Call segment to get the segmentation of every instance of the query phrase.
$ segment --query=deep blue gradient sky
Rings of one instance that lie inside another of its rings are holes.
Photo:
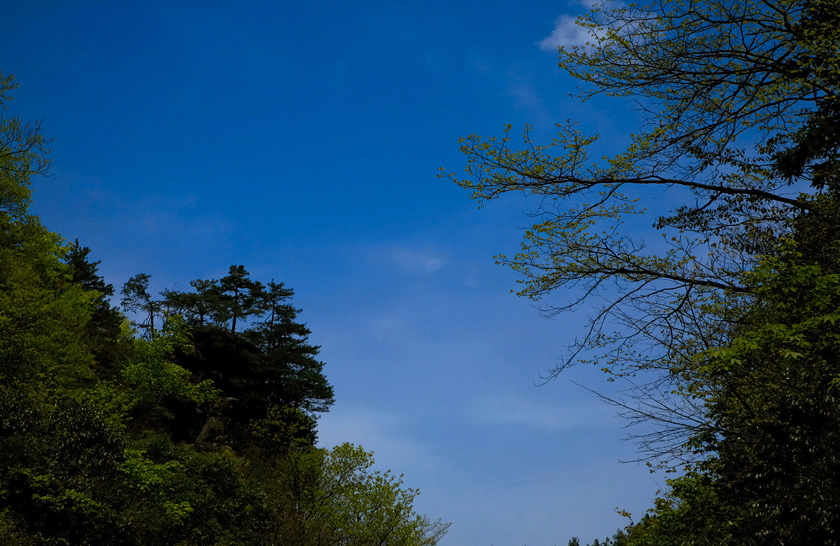
[[[597,370],[577,368],[544,387],[534,387],[542,371],[555,365],[586,322],[586,311],[546,321],[530,303],[509,293],[517,277],[493,263],[493,254],[516,251],[528,204],[524,199],[508,198],[479,210],[464,190],[436,176],[439,165],[451,172],[464,168],[457,138],[471,134],[500,134],[503,124],[533,123],[538,138],[549,138],[554,123],[577,118],[585,129],[601,133],[607,146],[620,146],[639,119],[626,106],[596,100],[583,104],[568,95],[577,86],[556,67],[556,42],[577,37],[565,27],[584,8],[578,3],[540,1],[385,2],[27,1],[4,6],[0,39],[0,71],[14,74],[21,84],[7,113],[42,122],[45,135],[54,138],[52,176],[35,181],[35,211],[47,226],[91,248],[105,278],[119,288],[133,273],[151,273],[155,288],[186,289],[191,278],[220,278],[231,264],[244,264],[254,279],[283,281],[292,288],[336,391],[337,403],[320,421],[320,442],[326,446],[349,440],[375,452],[380,466],[404,474],[407,484],[421,489],[418,510],[454,523],[443,546],[564,546],[569,537],[602,538],[627,523],[613,511],[619,506],[640,517],[665,479],[636,464],[618,464],[636,456],[616,411],[574,382],[609,392],[614,389]]]

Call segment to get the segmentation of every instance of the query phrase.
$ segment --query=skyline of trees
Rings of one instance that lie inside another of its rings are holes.
[[[674,475],[647,514],[600,544],[623,546],[694,544],[840,544],[840,459],[838,455],[840,355],[840,130],[840,4],[837,0],[725,1],[654,0],[648,6],[596,6],[580,23],[592,31],[590,45],[560,49],[560,66],[591,88],[582,93],[634,97],[647,116],[626,150],[605,158],[596,153],[599,139],[570,122],[546,145],[534,141],[526,125],[521,147],[513,146],[510,125],[501,138],[466,137],[461,146],[468,159],[465,178],[445,173],[481,202],[520,192],[535,198],[534,220],[517,254],[497,259],[522,275],[520,295],[545,304],[547,315],[590,308],[594,315],[552,377],[570,365],[589,361],[632,387],[628,400],[611,400],[627,411],[631,421],[657,425],[657,431],[639,437],[642,458]],[[28,213],[32,177],[50,166],[39,127],[4,117],[0,119],[0,461],[0,540],[15,545],[104,544],[228,545],[238,543],[408,546],[438,543],[449,525],[414,513],[415,490],[405,487],[400,476],[372,471],[372,455],[349,443],[327,450],[317,448],[317,416],[335,402],[315,345],[291,302],[294,292],[282,283],[254,281],[243,265],[233,264],[224,278],[191,280],[192,291],[150,292],[150,274],[134,274],[120,291],[122,307],[136,319],[133,323],[110,303],[115,291],[99,274],[89,248],[63,240]],[[676,192],[682,202],[669,210],[647,211],[645,201],[658,190]],[[4,108],[15,82],[0,75],[0,105]]]
[[[419,492],[405,486],[400,476],[373,470],[373,454],[348,442],[327,450],[316,446],[317,413],[329,410],[334,394],[316,357],[319,348],[308,343],[309,330],[295,319],[300,311],[290,304],[293,291],[273,281],[266,286],[250,280],[243,266],[234,266],[221,281],[196,282],[197,293],[167,293],[167,300],[158,300],[149,293],[149,275],[135,275],[121,291],[126,309],[146,314],[134,330],[128,318],[109,302],[115,290],[99,274],[89,248],[65,241],[28,212],[31,178],[49,165],[37,126],[25,126],[15,117],[0,119],[0,542],[11,546],[108,545],[230,546],[238,544],[433,546],[444,536],[449,525],[415,513],[413,502]],[[184,303],[205,297],[213,309],[206,321]],[[12,78],[0,76],[0,106],[4,107],[14,86]]]

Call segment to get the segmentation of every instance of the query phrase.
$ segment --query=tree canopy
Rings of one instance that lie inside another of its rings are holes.
[[[306,326],[295,320],[300,311],[289,303],[294,292],[280,283],[251,281],[244,266],[236,266],[220,281],[194,281],[195,292],[152,294],[148,274],[134,275],[122,289],[124,307],[139,318],[134,324],[109,302],[115,290],[99,274],[90,249],[48,230],[28,210],[31,180],[49,165],[37,125],[26,125],[16,118],[1,118],[0,123],[0,543],[16,546],[102,545],[121,546],[168,544],[183,546],[223,546],[243,544],[322,546],[345,545],[421,546],[438,544],[449,526],[416,513],[412,504],[418,493],[389,472],[375,472],[372,454],[347,442],[328,450],[316,446],[317,414],[328,410],[334,398]],[[14,80],[0,75],[0,102],[5,108]]]
[[[754,290],[744,279],[781,237],[790,236],[794,218],[820,214],[814,199],[835,194],[837,140],[829,128],[836,113],[840,38],[834,1],[735,2],[662,0],[623,7],[597,6],[578,22],[592,33],[589,44],[560,49],[560,66],[584,83],[583,99],[599,94],[633,99],[643,115],[644,125],[625,151],[603,159],[594,156],[598,135],[588,135],[573,122],[558,125],[559,135],[546,145],[533,141],[526,125],[522,147],[515,148],[510,125],[501,138],[472,136],[462,139],[462,150],[467,156],[466,177],[446,174],[482,202],[512,191],[536,196],[535,221],[526,231],[519,253],[497,259],[522,274],[520,295],[543,302],[547,314],[577,309],[584,304],[593,304],[590,323],[555,374],[578,359],[598,355],[598,363],[619,375],[651,370],[670,376],[675,366],[685,370],[694,353],[726,343],[743,307],[750,304]],[[648,211],[644,198],[662,189],[678,193],[685,203],[672,210]]]
[[[521,146],[516,146],[510,125],[499,138],[473,135],[460,141],[467,158],[466,177],[443,172],[482,202],[516,191],[535,197],[534,223],[527,229],[519,253],[497,257],[522,275],[519,294],[542,302],[548,315],[583,308],[592,312],[589,323],[551,378],[576,361],[595,362],[612,376],[631,380],[631,399],[615,400],[633,420],[659,423],[657,433],[640,436],[642,454],[684,471],[646,516],[614,539],[621,544],[838,544],[836,436],[836,312],[840,149],[840,4],[835,0],[730,1],[726,0],[655,0],[639,4],[600,3],[578,21],[591,35],[587,44],[559,49],[560,67],[582,82],[581,99],[604,95],[635,103],[643,123],[623,151],[602,158],[597,137],[573,121],[558,125],[558,135],[548,143],[536,142],[526,125]],[[650,198],[666,190],[681,203],[669,211],[647,206]]]

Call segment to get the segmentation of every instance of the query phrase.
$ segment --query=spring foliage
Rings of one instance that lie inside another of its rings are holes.
[[[66,242],[28,213],[31,177],[42,173],[48,163],[38,127],[3,117],[0,121],[0,543],[18,546],[96,545],[133,546],[154,544],[231,546],[241,544],[368,545],[416,546],[437,544],[449,525],[415,514],[412,504],[417,493],[391,474],[374,472],[372,453],[346,443],[328,451],[314,446],[317,413],[328,409],[334,398],[315,347],[306,342],[309,331],[294,320],[299,311],[288,303],[292,291],[272,282],[265,288],[249,280],[243,266],[236,267],[210,291],[214,303],[212,321],[202,322],[200,309],[183,303],[209,291],[200,283],[196,294],[169,294],[166,307],[148,292],[148,276],[134,276],[122,292],[131,310],[147,314],[136,329],[108,300],[115,290],[101,278],[87,248]],[[4,108],[14,86],[12,78],[0,76],[0,103]],[[231,361],[226,364],[213,356],[217,348]]]
[[[542,302],[549,314],[587,307],[592,314],[588,325],[552,376],[578,361],[595,362],[614,378],[633,380],[629,400],[614,400],[635,421],[659,424],[655,433],[641,436],[642,457],[656,459],[672,470],[683,470],[647,515],[611,540],[614,544],[840,544],[836,454],[838,363],[838,211],[840,207],[840,4],[835,0],[728,1],[654,0],[640,4],[600,3],[577,22],[590,33],[589,44],[559,49],[560,67],[583,83],[582,99],[603,95],[634,101],[644,120],[624,151],[601,158],[597,138],[573,122],[558,125],[558,136],[548,143],[535,142],[527,125],[519,146],[509,125],[499,138],[471,135],[460,142],[467,159],[466,176],[443,172],[482,202],[516,191],[535,197],[534,222],[526,231],[519,253],[497,257],[522,275],[519,294]],[[669,210],[647,210],[648,200],[666,189],[683,203]]]

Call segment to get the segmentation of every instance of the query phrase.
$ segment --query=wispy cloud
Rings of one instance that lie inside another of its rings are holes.
[[[494,426],[521,426],[549,431],[565,430],[584,427],[594,427],[612,423],[614,409],[598,402],[585,405],[562,406],[537,400],[532,397],[515,396],[511,395],[503,396],[494,395],[474,398],[466,409],[466,417],[471,423]]]
[[[435,273],[444,267],[445,261],[440,257],[432,252],[422,251],[406,248],[398,248],[388,251],[387,256],[390,262],[405,271],[412,274],[421,276],[430,275]]]
[[[491,67],[489,63],[484,59],[474,59],[473,62],[473,66],[476,71],[480,73],[485,73],[490,71]]]
[[[541,95],[540,85],[532,80],[532,76],[516,67],[512,67],[508,71],[509,80],[508,95],[512,100],[515,109],[523,111],[527,115],[529,123],[538,131],[548,134],[554,133],[556,120],[555,112],[550,109]]]
[[[550,111],[541,98],[532,84],[528,82],[514,80],[511,84],[510,89],[510,93],[514,100],[514,104],[516,108],[528,111],[538,120],[542,120],[551,121],[553,118]]]
[[[319,445],[326,447],[331,447],[348,441],[360,445],[369,451],[375,452],[375,458],[378,467],[404,470],[408,469],[433,473],[438,470],[443,463],[441,458],[428,446],[407,434],[406,418],[393,413],[386,413],[368,408],[340,406],[320,417],[318,425]]]

